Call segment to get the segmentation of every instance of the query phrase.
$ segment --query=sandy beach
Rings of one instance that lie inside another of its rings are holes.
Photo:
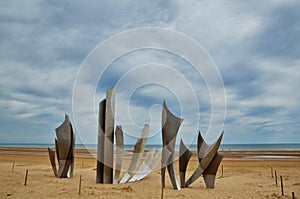
[[[2,147],[0,150],[0,198],[109,198],[161,198],[161,191],[160,172],[159,167],[142,181],[123,184],[112,185],[96,184],[95,182],[96,170],[96,160],[84,150],[76,150],[75,155],[75,167],[74,178],[68,179],[62,179],[54,177],[48,157],[47,149],[43,148],[8,148]],[[300,151],[220,151],[225,156],[218,171],[215,187],[214,189],[206,189],[202,177],[189,187],[181,190],[173,190],[168,175],[166,179],[166,187],[164,190],[164,198],[292,198],[292,192],[295,193],[296,198],[300,198]],[[189,177],[197,166],[198,162],[197,157],[192,157],[188,165],[187,178]],[[275,177],[271,175],[271,166],[277,172],[278,178],[278,185],[275,184]],[[282,195],[279,176],[283,176],[284,196]],[[80,196],[78,192],[80,174],[82,177],[82,187]],[[24,186],[25,173],[28,169],[28,175],[27,186]],[[124,169],[129,164],[130,156],[124,160]],[[178,162],[176,162],[177,170],[178,173]],[[223,177],[222,174],[222,166],[223,168]]]

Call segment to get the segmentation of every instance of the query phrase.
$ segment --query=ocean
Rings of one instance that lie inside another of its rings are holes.
[[[223,144],[222,143],[218,150],[300,150],[300,143],[267,143],[262,144]],[[39,148],[46,148],[48,147],[53,148],[54,144],[31,143],[30,143],[0,143],[0,147],[18,147]],[[76,143],[75,148],[82,149],[96,149],[98,145],[94,144],[89,144],[85,145],[81,144],[77,144]],[[163,146],[159,145],[148,144],[147,146],[146,144],[146,149],[156,148],[157,149],[161,149],[162,147]],[[129,144],[131,145],[126,145],[123,147],[127,150],[133,150],[134,146],[135,145]],[[197,145],[191,145],[187,147],[191,150],[197,150]],[[176,150],[178,150],[180,146],[176,145]]]

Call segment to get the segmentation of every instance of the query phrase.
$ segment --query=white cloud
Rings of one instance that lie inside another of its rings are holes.
[[[288,142],[293,142],[299,128],[299,95],[297,91],[299,83],[299,58],[295,58],[299,53],[299,43],[296,37],[300,34],[296,21],[300,18],[296,8],[300,6],[298,1],[260,1],[238,2],[226,0],[216,2],[208,1],[168,1],[137,2],[129,1],[91,1],[83,3],[78,1],[51,2],[39,1],[4,1],[0,3],[0,28],[1,32],[0,63],[1,117],[10,122],[20,121],[32,126],[33,118],[43,117],[44,122],[49,121],[45,128],[56,127],[58,121],[65,112],[71,113],[73,84],[80,64],[90,51],[100,42],[112,35],[128,29],[147,26],[172,28],[185,33],[204,46],[218,66],[224,79],[228,98],[227,121],[225,128],[225,142],[279,142],[283,139]],[[142,53],[125,55],[110,66],[108,76],[100,87],[95,97],[96,102],[104,97],[105,87],[112,82],[111,78],[119,77],[130,67],[151,62],[155,62],[171,66],[191,82],[200,101],[200,122],[200,129],[205,133],[211,116],[210,97],[203,79],[182,60],[161,52]],[[149,112],[156,123],[152,128],[158,130],[159,118],[154,116],[159,114],[159,107],[150,108],[134,102],[131,107],[135,114],[148,116]],[[146,87],[136,93],[148,99],[153,95],[153,100],[159,100],[166,90]],[[87,133],[91,135],[93,141],[96,133],[95,114],[87,110],[86,115],[91,115],[91,120],[82,121],[91,127]],[[190,104],[190,97],[181,86],[176,91],[182,98],[183,104]],[[126,111],[127,102],[124,97],[118,98],[118,111],[122,112]],[[183,125],[191,125],[195,119],[195,114],[187,114]],[[87,89],[91,89],[89,80],[93,71],[87,74],[87,81],[81,91],[83,95]],[[152,71],[151,75],[158,79],[170,77]],[[189,131],[196,134],[196,129],[182,128],[181,131]],[[170,87],[177,87],[172,75]],[[143,79],[147,76],[141,73],[135,80]],[[188,113],[192,112],[192,107],[183,107]],[[222,104],[221,98],[216,97],[217,105]],[[17,126],[11,127],[7,125],[4,129],[11,128],[23,128]],[[217,119],[221,121],[222,115],[217,114]],[[176,103],[171,103],[177,112]],[[119,91],[119,97],[125,92]],[[51,130],[38,127],[46,131]],[[119,49],[106,49],[116,51]]]

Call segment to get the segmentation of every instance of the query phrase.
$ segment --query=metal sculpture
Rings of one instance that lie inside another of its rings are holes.
[[[142,164],[139,168],[137,172],[135,172],[134,176],[128,181],[131,182],[138,180],[142,174],[143,175],[148,169],[149,168],[149,164],[150,164],[155,153],[155,149],[153,148],[151,149],[147,152],[147,153],[145,158]]]
[[[179,153],[179,164],[180,180],[180,184],[183,189],[185,186],[185,178],[187,166],[190,159],[193,154],[185,145],[181,139]]]
[[[216,141],[216,142],[211,145],[207,144],[202,137],[200,131],[198,134],[198,148],[197,146],[198,154],[199,165],[198,167],[194,172],[190,178],[185,182],[185,187],[187,187],[191,184],[203,174],[203,175],[207,188],[213,188],[214,186],[215,175],[223,157],[221,154],[217,153],[219,147],[223,136],[223,131],[220,136]]]
[[[100,183],[109,184],[113,183],[113,158],[114,136],[114,114],[115,98],[114,94],[116,89],[113,87],[106,91],[106,99],[100,102],[99,107],[99,112],[98,135],[98,145],[97,162],[96,183]]]
[[[161,158],[161,151],[156,151],[155,148],[153,148],[148,151],[148,152],[143,163],[139,169],[136,173],[129,181],[130,182],[142,180],[144,178],[153,171],[158,164]]]
[[[55,130],[57,139],[55,139],[55,146],[56,150],[55,151],[49,148],[48,147],[49,156],[53,171],[55,176],[61,178],[73,177],[74,163],[74,156],[75,140],[75,136],[72,125],[67,114],[66,113],[64,122],[58,127]],[[58,168],[57,170],[55,159],[55,152],[57,157],[58,163]]]
[[[162,136],[163,146],[161,172],[161,179],[163,189],[165,186],[165,171],[167,167],[169,175],[169,176],[174,189],[180,190],[180,187],[177,180],[175,168],[173,163],[174,161],[175,144],[178,131],[183,119],[177,117],[171,113],[167,106],[165,102],[163,103],[162,118]],[[167,155],[169,151],[170,153],[169,157],[166,157],[166,153]]]
[[[147,124],[143,127],[141,138],[137,140],[134,148],[134,152],[129,167],[127,171],[119,183],[119,179],[122,167],[122,158],[124,151],[124,140],[122,128],[121,126],[117,126],[115,131],[116,141],[116,161],[114,175],[113,175],[114,135],[114,114],[115,98],[114,94],[116,89],[113,87],[108,89],[106,93],[106,98],[99,103],[99,112],[98,135],[97,162],[96,177],[96,183],[110,184],[125,183],[129,181],[136,173],[135,171],[138,168],[143,155],[149,131],[149,125]],[[146,158],[150,158],[145,160],[145,164],[150,165],[150,169],[154,165],[147,162],[151,161],[154,155],[152,153]],[[132,180],[139,180],[149,174],[152,170],[149,172],[147,169],[146,173],[148,174],[140,176],[138,175]],[[158,158],[155,156],[155,160]],[[139,168],[143,170],[145,168]]]
[[[127,171],[124,176],[120,182],[121,183],[125,183],[135,174],[134,172],[138,166],[140,162],[144,152],[144,148],[145,148],[149,131],[149,125],[147,124],[143,127],[141,138],[137,140],[136,145],[135,143],[132,159],[130,163]]]
[[[115,134],[116,140],[116,159],[115,170],[113,184],[117,184],[118,182],[118,181],[122,167],[123,154],[124,146],[124,139],[123,135],[122,126],[118,125],[116,128]]]
[[[207,188],[213,188],[217,171],[223,157],[218,151],[222,138],[223,132],[215,143],[208,145],[204,140],[199,131],[198,138],[197,154],[199,163],[198,167],[189,179],[185,183],[185,177],[188,163],[193,153],[184,145],[182,139],[180,143],[179,159],[180,186],[178,182],[174,165],[175,144],[178,131],[183,120],[170,112],[165,102],[163,103],[162,116],[162,134],[163,150],[158,152],[151,148],[146,155],[143,162],[140,164],[143,156],[149,131],[149,125],[147,124],[143,127],[141,138],[137,140],[133,150],[132,158],[126,173],[119,182],[119,179],[122,167],[122,158],[124,151],[124,140],[122,126],[117,126],[115,131],[116,141],[116,155],[115,174],[113,177],[114,131],[114,96],[115,90],[113,86],[106,93],[106,98],[99,103],[98,145],[97,158],[97,163],[96,182],[99,183],[111,184],[131,182],[141,180],[154,170],[161,159],[161,180],[163,188],[165,187],[165,173],[167,168],[173,188],[180,190],[180,187],[184,188],[188,186],[192,183],[202,174]],[[64,168],[56,171],[55,160],[55,152],[49,149],[49,155],[53,170],[56,176],[66,176],[66,165],[71,165],[70,176],[73,174],[74,157],[72,149],[72,155],[68,156],[65,162],[59,161],[59,168]],[[59,150],[62,146],[61,141],[56,140],[57,156],[59,160],[66,155],[64,149],[61,155]],[[72,126],[70,126],[71,132],[72,147],[74,147],[75,138],[72,137],[73,133]],[[61,137],[57,129],[57,138]],[[63,129],[66,127],[60,127]]]
[[[204,180],[207,188],[214,188],[215,180],[217,171],[220,164],[223,158],[223,156],[219,153],[217,153],[212,161],[208,167],[204,170],[203,175]]]

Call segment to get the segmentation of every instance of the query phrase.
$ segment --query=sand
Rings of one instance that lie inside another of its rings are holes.
[[[46,149],[4,148],[0,148],[0,198],[108,198],[161,198],[160,170],[158,169],[141,181],[123,184],[111,185],[95,184],[96,169],[96,160],[91,156],[87,154],[85,150],[76,150],[75,157],[75,167],[74,178],[68,179],[62,179],[54,177],[51,167]],[[293,191],[296,197],[300,198],[300,151],[223,151],[225,157],[222,162],[218,172],[215,187],[214,189],[206,189],[202,176],[188,188],[173,191],[168,175],[166,179],[166,187],[164,190],[164,198],[291,198]],[[278,185],[275,184],[275,178],[271,176],[271,167],[276,170],[278,175],[283,177],[284,189],[285,196],[281,196],[280,180],[278,176]],[[189,177],[197,166],[198,161],[196,157],[192,157],[188,166],[187,177]],[[262,156],[264,155],[290,156],[299,158],[248,158],[252,156]],[[80,174],[82,177],[82,187],[80,196],[78,192]],[[28,168],[28,177],[27,186],[24,186],[25,173]],[[125,165],[129,164],[129,157],[125,159]],[[178,162],[176,162],[177,170],[178,172]],[[223,167],[223,177],[222,174],[222,165]],[[14,161],[14,170],[12,171]]]

